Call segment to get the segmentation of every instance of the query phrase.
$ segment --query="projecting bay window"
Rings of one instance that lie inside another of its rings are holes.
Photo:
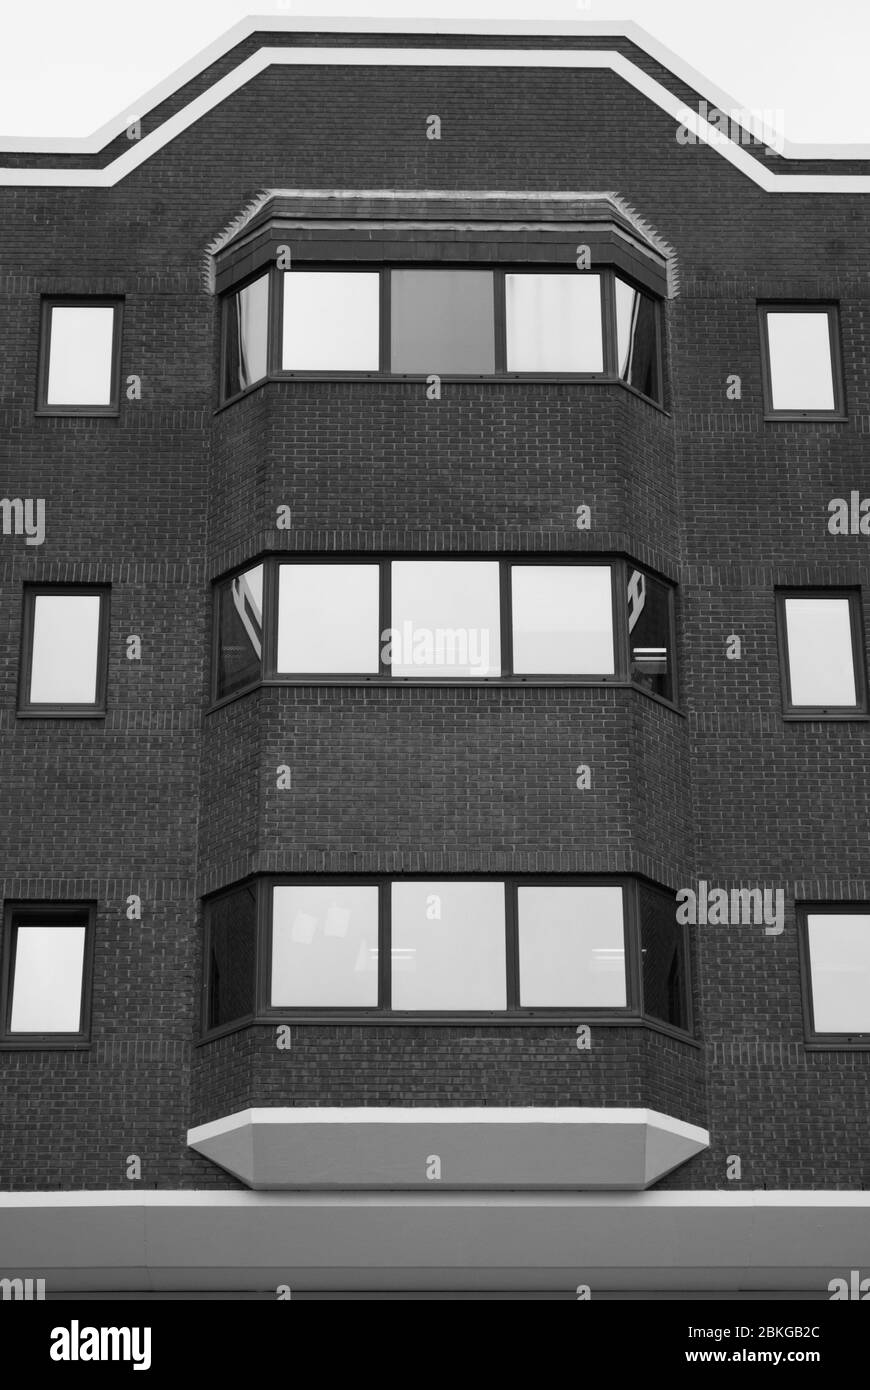
[[[94,908],[89,905],[21,903],[7,905],[4,928],[0,1014],[0,1041],[6,1046],[31,1047],[51,1046],[60,1047],[86,1043],[88,1035],[93,944]]]
[[[866,715],[867,703],[863,627],[858,591],[831,589],[780,591],[776,595],[785,717],[798,718],[851,718]]]
[[[318,683],[393,682],[631,683],[671,703],[675,701],[672,586],[622,560],[466,558],[270,558],[215,585],[214,701],[223,700],[265,681]]]
[[[622,381],[658,404],[663,400],[660,300],[607,267],[589,271],[560,267],[536,270],[481,267],[359,267],[271,269],[223,298],[222,400],[230,401],[265,377],[425,378],[434,375],[463,380],[561,379]]]
[[[204,987],[204,1029],[207,1034],[255,1019],[267,1021],[285,1017],[395,1021],[435,1021],[568,1018],[573,1022],[648,1018],[666,1027],[691,1033],[687,930],[676,922],[674,894],[634,879],[443,877],[373,877],[262,879],[213,897],[206,905],[207,965]]]

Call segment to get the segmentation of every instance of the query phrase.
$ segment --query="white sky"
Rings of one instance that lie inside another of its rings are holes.
[[[249,14],[275,15],[420,18],[435,17],[530,20],[634,20],[733,98],[741,108],[784,113],[769,122],[793,142],[870,142],[870,105],[865,98],[870,6],[863,0],[718,0],[528,0],[459,0],[458,4],[433,0],[269,0],[148,0],[142,5],[113,0],[48,0],[14,8],[2,3],[0,59],[0,135],[87,136],[115,115],[137,111],[137,98]]]

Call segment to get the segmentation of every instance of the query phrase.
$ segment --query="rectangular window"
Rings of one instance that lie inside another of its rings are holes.
[[[114,414],[118,412],[121,317],[121,301],[91,298],[84,300],[44,299],[42,305],[42,321],[38,408],[41,412],[64,414]]]
[[[469,374],[493,374],[495,367],[493,272],[485,270],[393,270],[390,276],[391,348],[391,370],[395,373],[427,374],[436,373]]]
[[[507,372],[544,373],[600,373],[604,371],[601,276],[578,272],[574,274],[510,273],[505,274],[506,364]]]
[[[426,882],[410,881],[392,883],[391,936],[392,1009],[399,1011],[484,1011],[506,1009],[506,981],[505,886],[503,882],[447,880]]]
[[[614,275],[618,371],[620,378],[654,401],[661,401],[659,342],[656,300]]]
[[[248,285],[228,296],[224,301],[224,373],[223,396],[229,398],[266,377],[268,370],[267,362],[270,276],[265,273]]]
[[[842,415],[844,407],[839,348],[837,311],[834,305],[794,304],[760,307],[765,391],[765,408],[768,413],[794,417],[809,416]]]
[[[639,892],[643,1001],[644,1014],[681,1030],[688,1031],[690,1027],[687,935],[685,926],[677,922],[674,896],[644,884],[639,884]]]
[[[216,679],[215,698],[220,699],[245,689],[258,682],[262,675],[263,610],[263,565],[259,564],[218,587],[216,598]]]
[[[639,570],[628,567],[627,598],[630,663],[630,677],[633,683],[641,686],[670,701],[674,700],[673,665],[671,654],[673,646],[671,602],[672,591],[670,587]]]
[[[87,906],[21,904],[7,907],[4,947],[2,1024],[4,1041],[24,1044],[48,1042],[58,1045],[87,1039],[94,908]]]
[[[501,675],[500,624],[500,586],[498,562],[476,561],[394,561],[392,565],[391,629],[386,635],[385,659],[395,677],[487,678]]]
[[[623,917],[623,890],[619,887],[595,886],[518,886],[518,908],[520,1002],[523,1007],[623,1007],[627,1004],[625,935]]]
[[[208,968],[208,992],[206,1004],[206,1025],[209,1030],[219,1028],[253,1015],[255,1004],[257,926],[257,904],[256,887],[251,885],[238,888],[212,901],[206,908]]]
[[[72,714],[103,713],[105,708],[106,665],[108,638],[108,590],[89,587],[49,586],[42,588],[29,585],[25,590],[21,676],[20,711],[25,713]]]
[[[829,590],[777,594],[777,605],[783,662],[784,707],[787,713],[799,712],[838,716],[866,710],[862,625],[857,592]]]
[[[378,272],[320,271],[291,270],[283,273],[283,312],[282,369],[292,371],[378,371],[380,364],[380,276]]]
[[[331,564],[281,564],[279,573],[277,671],[282,674],[305,673],[376,674],[379,670],[379,568],[377,564]]]
[[[513,636],[513,668],[516,673],[598,675],[614,674],[613,604],[610,566],[561,566],[516,564],[511,566],[511,585]]]
[[[375,1008],[378,1002],[379,933],[379,890],[376,884],[356,883],[345,886],[284,885],[273,888],[270,1003],[272,1007],[342,1007]]]
[[[805,988],[809,1006],[810,1032],[816,1035],[850,1036],[870,1040],[870,913],[854,909],[834,910],[807,908],[803,915]]]

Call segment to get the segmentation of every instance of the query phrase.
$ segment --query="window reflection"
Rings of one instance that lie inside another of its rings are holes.
[[[644,687],[669,700],[674,700],[673,679],[670,655],[671,634],[670,591],[666,585],[639,570],[630,571],[627,589],[627,599],[630,652],[630,677],[633,682]]]
[[[269,275],[264,275],[225,300],[226,325],[224,394],[229,398],[267,375],[268,312],[269,296]]]
[[[259,565],[239,575],[220,588],[218,597],[217,680],[216,698],[220,699],[247,687],[260,679],[262,671],[263,603],[263,566]]]
[[[645,395],[657,401],[660,397],[658,347],[658,335],[655,300],[615,275],[618,373],[620,377]]]

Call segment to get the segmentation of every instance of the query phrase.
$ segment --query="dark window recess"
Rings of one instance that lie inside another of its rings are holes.
[[[660,400],[660,379],[659,336],[657,320],[657,305],[653,298],[623,281],[617,275],[615,279],[618,367],[620,378],[645,395],[656,400]]]
[[[208,954],[209,958],[207,1016],[209,1030],[252,1016],[254,1009],[257,936],[257,902],[254,887],[244,886],[214,901],[208,908]]]
[[[236,577],[218,590],[217,611],[217,664],[215,698],[219,699],[237,692],[259,681],[262,674],[263,606],[263,565],[258,565]]]
[[[642,963],[643,1009],[645,1015],[684,1031],[689,1031],[688,985],[686,939],[685,928],[677,922],[675,900],[672,896],[642,884],[639,888]]]
[[[668,586],[637,569],[630,571],[627,588],[628,620],[630,651],[630,677],[633,682],[670,701],[674,700],[673,679],[673,665],[670,649],[672,627],[670,605],[670,591]]]
[[[269,277],[267,273],[224,300],[224,373],[223,394],[226,399],[233,396],[267,375],[267,359],[269,296]]]

